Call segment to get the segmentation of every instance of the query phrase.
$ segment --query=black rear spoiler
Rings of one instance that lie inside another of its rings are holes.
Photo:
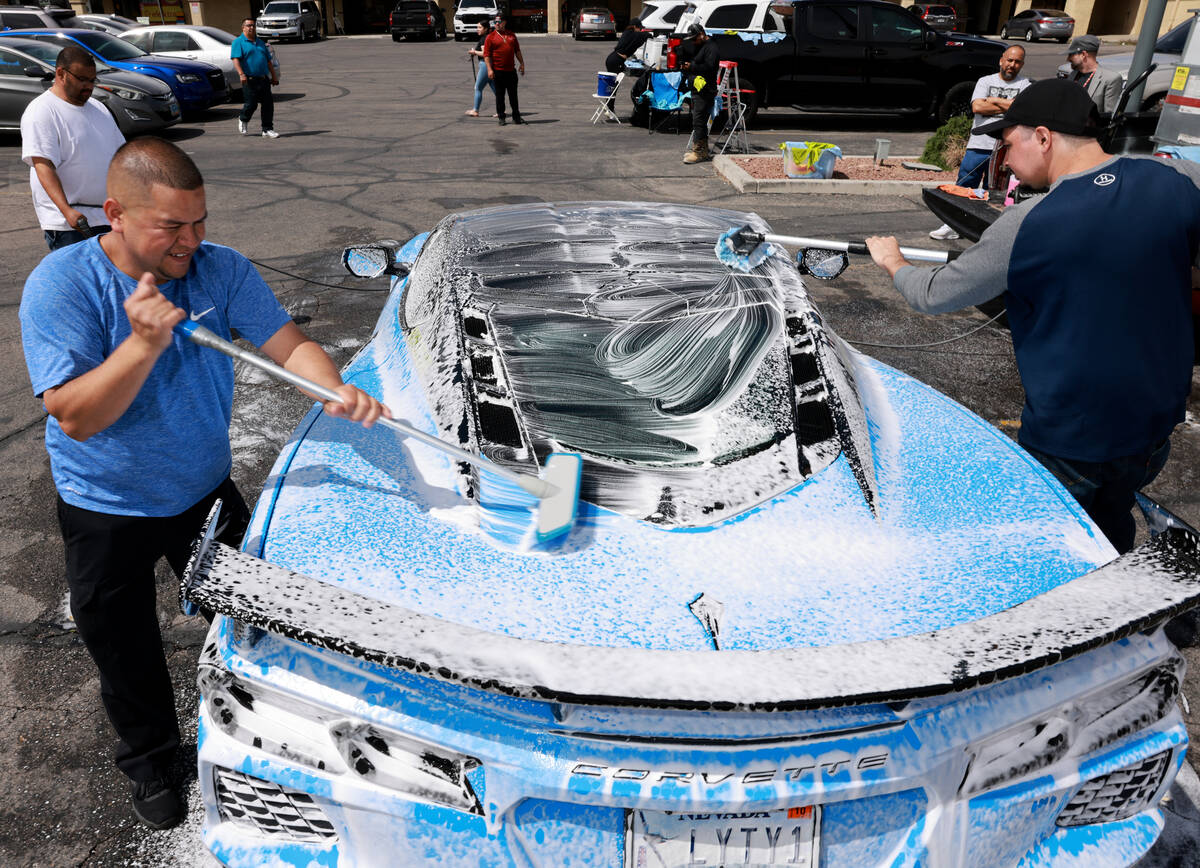
[[[181,601],[186,608],[200,607],[299,642],[445,681],[512,696],[569,703],[723,710],[787,710],[906,700],[941,695],[1031,672],[1147,629],[1200,604],[1200,534],[1149,500],[1161,512],[1146,517],[1161,529],[1151,540],[1108,564],[1023,603],[980,620],[926,633],[861,643],[767,651],[667,651],[574,645],[514,638],[445,621],[292,572],[211,540],[218,502],[181,581]]]

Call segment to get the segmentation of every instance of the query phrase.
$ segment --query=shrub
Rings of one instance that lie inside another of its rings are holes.
[[[965,153],[966,145],[974,119],[972,114],[953,117],[935,131],[926,143],[921,159],[924,162],[939,166],[947,170],[957,169]]]

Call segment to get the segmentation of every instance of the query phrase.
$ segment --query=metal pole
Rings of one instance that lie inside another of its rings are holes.
[[[1145,12],[1140,33],[1126,81],[1132,81],[1150,65],[1164,14],[1167,0],[1147,0]],[[1133,89],[1126,104],[1128,112],[1134,113],[1140,110],[1146,82],[1142,82]]]

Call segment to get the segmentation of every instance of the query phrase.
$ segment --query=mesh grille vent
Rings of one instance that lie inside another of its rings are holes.
[[[1059,815],[1056,822],[1060,828],[1125,819],[1145,809],[1160,786],[1168,767],[1170,750],[1084,783]]]
[[[264,835],[285,837],[297,841],[327,841],[337,838],[336,831],[321,809],[308,794],[232,770],[217,768],[215,772],[216,791],[221,815],[224,819],[253,828]]]

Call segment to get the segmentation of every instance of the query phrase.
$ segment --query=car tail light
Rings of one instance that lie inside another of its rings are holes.
[[[431,14],[427,14],[427,24],[431,25],[432,27],[433,22]]]
[[[1156,151],[1153,155],[1154,157],[1168,159],[1174,159],[1175,155],[1167,152],[1161,151]]]
[[[391,13],[389,13],[389,28],[393,26],[394,20],[394,15]]]

